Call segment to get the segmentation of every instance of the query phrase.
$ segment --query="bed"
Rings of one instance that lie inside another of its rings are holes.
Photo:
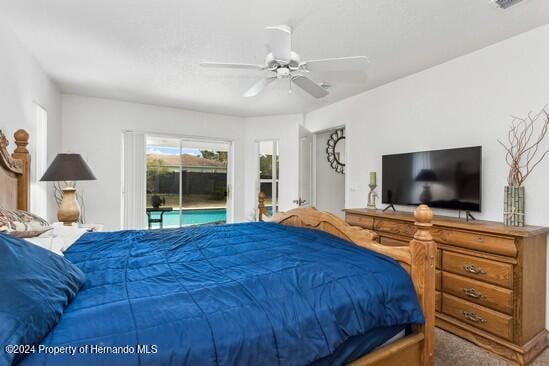
[[[39,343],[44,347],[73,346],[76,350],[95,346],[96,353],[90,351],[67,354],[30,353],[20,361],[21,365],[96,364],[160,365],[179,364],[198,365],[221,364],[244,365],[334,365],[350,363],[356,365],[434,365],[434,268],[436,247],[429,233],[431,214],[429,207],[420,206],[416,212],[417,233],[408,247],[385,247],[375,242],[375,234],[357,227],[351,227],[333,215],[312,209],[295,209],[261,222],[156,231],[126,231],[85,234],[63,254],[86,275],[85,284],[64,310],[59,321]],[[19,130],[15,137],[20,154],[6,157],[6,149],[0,147],[0,158],[3,181],[0,205],[14,205],[22,209],[27,209],[29,159],[23,135]],[[264,199],[259,195],[259,220],[264,220]],[[404,331],[407,335],[397,340],[393,338]]]

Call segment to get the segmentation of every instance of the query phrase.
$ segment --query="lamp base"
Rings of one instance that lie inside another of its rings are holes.
[[[378,196],[376,192],[375,193],[375,188],[378,186],[374,184],[371,184],[369,185],[370,191],[368,195],[368,201],[367,208],[370,209],[376,209],[376,202],[375,204],[376,199]]]
[[[63,223],[67,226],[71,226],[73,222],[77,222],[80,216],[80,207],[76,199],[76,189],[73,187],[67,187],[63,189],[63,198],[60,204],[57,215],[58,220]]]

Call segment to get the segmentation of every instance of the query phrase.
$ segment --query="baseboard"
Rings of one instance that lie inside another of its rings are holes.
[[[436,326],[470,342],[494,354],[519,365],[527,365],[533,361],[543,350],[549,346],[549,332],[545,329],[539,333],[523,346],[518,346],[510,342],[500,339],[489,333],[470,327],[467,328],[458,321],[446,315],[437,313],[436,316]]]

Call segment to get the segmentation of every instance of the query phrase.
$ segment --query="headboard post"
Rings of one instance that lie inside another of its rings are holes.
[[[423,310],[425,321],[423,328],[425,335],[422,352],[422,365],[434,365],[434,348],[435,306],[435,274],[436,250],[436,244],[433,240],[430,230],[432,226],[432,210],[425,204],[418,206],[415,212],[415,225],[417,230],[410,244],[411,260],[412,264],[411,269],[411,274],[418,296],[418,300]]]
[[[265,204],[266,197],[265,193],[261,192],[259,192],[258,197],[258,221],[263,221],[263,216],[267,216],[267,212]]]
[[[22,173],[18,177],[18,186],[17,207],[18,209],[28,211],[29,207],[30,183],[30,155],[27,146],[29,142],[29,133],[21,128],[14,133],[16,148],[12,154],[13,158],[21,161],[22,167],[21,165]]]

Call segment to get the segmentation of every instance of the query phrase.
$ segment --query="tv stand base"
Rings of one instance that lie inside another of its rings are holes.
[[[476,220],[476,218],[472,215],[470,211],[466,211],[466,221]]]
[[[390,204],[382,210],[382,212],[386,212],[389,208],[392,208],[393,212],[396,212],[396,210],[393,204]]]

